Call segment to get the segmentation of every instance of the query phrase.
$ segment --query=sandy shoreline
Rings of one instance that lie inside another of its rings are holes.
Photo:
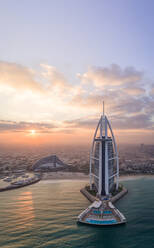
[[[89,180],[89,175],[85,175],[84,173],[76,172],[64,172],[61,171],[57,172],[53,172],[43,173],[42,180]],[[122,175],[124,176],[120,176],[119,181],[136,180],[136,179],[147,178],[154,178],[154,175]]]
[[[69,179],[71,180],[75,179],[78,180],[89,179],[89,176],[84,174],[85,173],[75,172],[64,172],[61,171],[57,172],[51,172],[43,173],[42,178],[42,180],[65,180]]]

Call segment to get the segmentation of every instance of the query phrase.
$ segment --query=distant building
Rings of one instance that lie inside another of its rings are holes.
[[[143,152],[144,152],[145,148],[145,146],[146,145],[142,144],[140,146],[140,151]]]
[[[56,155],[50,155],[52,156],[48,156],[41,159],[34,164],[32,168],[33,170],[38,172],[41,171],[43,172],[48,171],[57,171],[63,169],[67,167],[67,165],[62,162]]]
[[[116,182],[116,187],[118,190],[119,168],[119,164],[117,148],[113,132],[110,124],[107,118],[104,114],[104,110],[102,115],[101,115],[100,119],[96,128],[93,140],[92,145],[90,156],[90,186],[92,190],[92,186],[93,184],[96,190],[100,198],[104,196],[108,196],[108,195],[113,192],[115,180]]]

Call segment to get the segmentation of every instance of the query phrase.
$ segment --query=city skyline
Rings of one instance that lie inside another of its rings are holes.
[[[65,0],[59,1],[40,0],[28,1],[6,0],[1,2],[0,15],[1,44],[0,49],[1,53],[0,64],[0,102],[1,106],[0,127],[0,143],[9,144],[66,144],[77,143],[90,144],[95,126],[102,109],[102,101],[105,100],[105,108],[114,129],[117,143],[146,143],[153,143],[154,133],[154,114],[153,110],[154,102],[154,81],[153,62],[154,54],[152,49],[154,40],[152,29],[154,4],[151,0],[147,5],[146,1],[116,1],[76,1]]]

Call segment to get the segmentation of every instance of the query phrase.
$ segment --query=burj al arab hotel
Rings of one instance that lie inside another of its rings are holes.
[[[117,147],[115,139],[110,122],[104,112],[104,101],[103,104],[103,113],[100,118],[97,125],[94,135],[90,154],[90,189],[95,188],[96,191],[99,198],[102,199],[102,197],[110,195],[115,187],[115,183],[116,185],[116,189],[118,189],[119,173],[119,163]]]
[[[106,225],[113,225],[122,224],[126,223],[126,219],[122,213],[112,204],[116,196],[118,200],[128,191],[124,190],[118,193],[119,187],[118,183],[119,179],[119,164],[117,148],[114,135],[109,121],[107,117],[104,113],[104,103],[103,105],[103,113],[100,118],[97,125],[94,135],[90,155],[90,187],[89,191],[85,188],[80,191],[88,198],[92,204],[81,213],[78,217],[78,222],[86,224],[103,226]],[[96,194],[92,197],[92,192]],[[113,196],[116,191],[116,195],[114,198]]]

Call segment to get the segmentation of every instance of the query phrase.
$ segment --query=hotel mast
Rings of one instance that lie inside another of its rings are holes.
[[[116,182],[116,189],[118,189],[119,173],[119,163],[117,147],[111,125],[107,117],[104,113],[104,101],[103,104],[103,113],[101,116],[96,128],[93,139],[90,155],[90,188],[91,190],[94,186],[97,191],[99,198],[102,199],[104,195],[105,196],[109,196],[113,189]]]

